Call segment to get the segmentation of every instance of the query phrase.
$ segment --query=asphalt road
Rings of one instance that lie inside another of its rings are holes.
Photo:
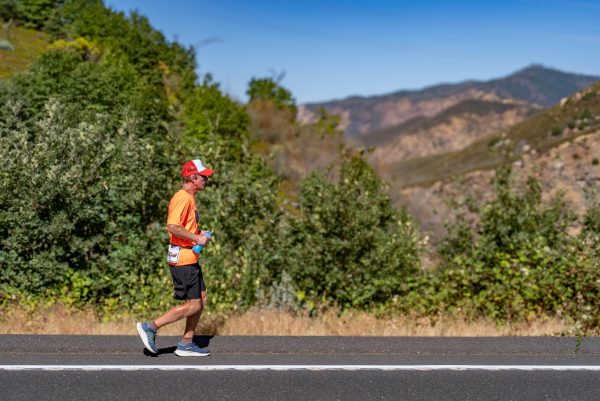
[[[196,342],[210,347],[212,356],[204,358],[178,358],[173,353],[177,337],[159,337],[157,343],[160,353],[156,357],[145,352],[138,336],[26,336],[0,335],[0,400],[228,400],[528,400],[600,400],[600,338],[584,338],[580,344],[576,338],[560,337],[441,338],[385,337],[197,337]]]

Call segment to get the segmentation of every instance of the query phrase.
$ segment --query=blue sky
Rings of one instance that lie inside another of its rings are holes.
[[[247,84],[252,77],[271,77],[286,73],[281,84],[291,90],[298,103],[338,99],[354,95],[370,96],[405,89],[417,89],[440,83],[458,82],[470,79],[485,80],[504,76],[534,63],[566,71],[600,76],[600,0],[537,0],[471,1],[295,0],[221,0],[217,1],[191,0],[104,0],[107,5],[118,11],[137,10],[148,17],[153,26],[162,31],[169,40],[177,40],[187,46],[196,46],[199,76],[211,73],[222,89],[236,99],[245,101]]]

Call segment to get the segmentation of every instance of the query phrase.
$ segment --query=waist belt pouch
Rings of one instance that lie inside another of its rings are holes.
[[[174,263],[178,263],[179,261],[179,256],[181,248],[180,246],[173,245],[169,244],[168,248],[167,259],[167,263],[173,264]]]

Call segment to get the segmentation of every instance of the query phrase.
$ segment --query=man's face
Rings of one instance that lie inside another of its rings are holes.
[[[199,191],[203,190],[206,186],[209,178],[198,174],[193,179],[192,181],[193,183]]]

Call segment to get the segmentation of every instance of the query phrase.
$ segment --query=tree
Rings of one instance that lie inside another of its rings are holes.
[[[252,78],[248,85],[247,95],[249,96],[249,104],[258,101],[265,101],[270,102],[279,110],[290,110],[295,117],[296,109],[295,101],[290,91],[280,85],[279,82],[271,78],[264,78],[262,79]]]
[[[7,21],[13,19],[28,28],[39,29],[43,28],[46,22],[55,8],[59,6],[61,2],[60,0],[0,0],[0,18]]]

